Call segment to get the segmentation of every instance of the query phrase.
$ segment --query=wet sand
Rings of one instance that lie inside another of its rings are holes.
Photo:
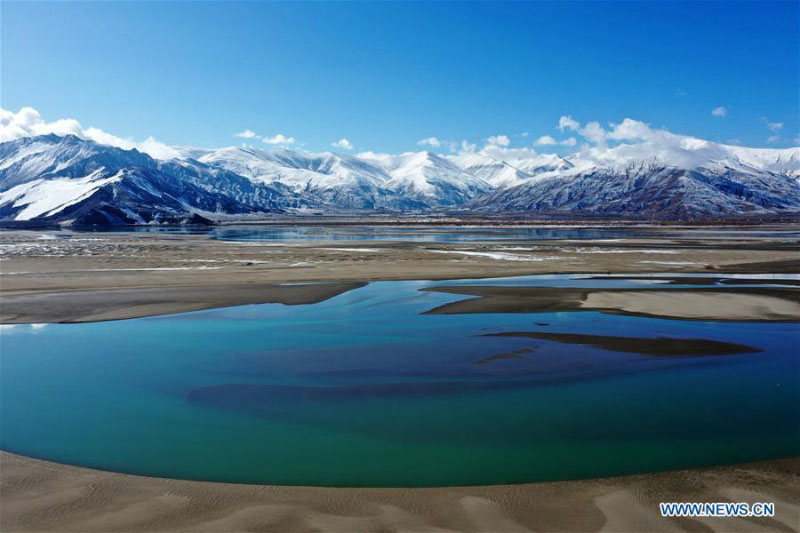
[[[441,286],[421,289],[427,291],[476,297],[445,304],[427,311],[428,314],[515,313],[546,313],[568,311],[599,311],[607,313],[664,318],[727,321],[763,321],[800,322],[800,289],[765,287],[724,287],[683,289],[677,288],[617,289],[602,289],[496,286]]]
[[[317,303],[367,284],[362,282],[321,282],[289,285],[256,283],[244,284],[225,284],[203,287],[169,287],[159,288],[90,290],[40,293],[18,293],[6,295],[0,308],[0,322],[8,324],[55,322],[74,323],[122,319],[201,310],[223,306],[269,303],[296,305]]]
[[[800,520],[800,457],[739,465],[600,479],[533,484],[425,489],[356,489],[243,485],[162,479],[119,474],[62,465],[2,452],[0,456],[2,505],[0,531],[103,531],[189,531],[193,532],[260,531],[495,531],[609,531],[613,532],[636,531],[797,531]],[[658,512],[658,502],[717,501],[775,502],[775,518],[662,518]]]

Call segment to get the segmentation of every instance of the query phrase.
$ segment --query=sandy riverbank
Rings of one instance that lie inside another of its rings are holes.
[[[319,282],[288,285],[256,283],[222,284],[210,286],[90,290],[39,293],[35,292],[6,294],[0,312],[0,322],[9,324],[55,322],[73,323],[112,320],[193,311],[218,307],[263,303],[280,303],[286,305],[296,305],[318,303],[366,284],[357,282]]]
[[[800,457],[741,465],[628,476],[614,478],[517,485],[420,489],[344,489],[242,485],[174,480],[125,475],[62,465],[2,452],[0,456],[2,507],[0,522],[1,531],[193,531],[535,531],[746,531],[750,532],[797,531],[800,520]],[[665,519],[658,514],[659,501],[704,501],[775,502],[775,518],[729,518]]]
[[[702,233],[684,238],[654,236],[625,239],[550,240],[540,239],[501,241],[502,235],[491,234],[484,243],[450,243],[405,241],[231,242],[215,240],[208,236],[135,233],[88,233],[32,231],[0,231],[0,291],[3,295],[0,322],[11,323],[99,320],[144,316],[250,303],[292,302],[287,290],[277,285],[298,282],[362,282],[385,280],[484,278],[549,273],[627,273],[639,275],[650,272],[800,273],[800,243],[790,238],[774,237],[711,238]],[[330,297],[352,285],[333,285],[304,288],[309,303]]]

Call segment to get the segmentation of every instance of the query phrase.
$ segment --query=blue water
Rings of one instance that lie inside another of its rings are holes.
[[[548,240],[561,239],[616,239],[644,237],[671,238],[694,237],[732,238],[736,237],[800,239],[800,232],[792,228],[760,228],[756,230],[738,228],[705,228],[701,229],[604,226],[523,227],[459,226],[304,226],[255,225],[197,226],[152,226],[105,228],[72,228],[77,231],[96,232],[118,231],[175,234],[195,234],[208,235],[216,239],[243,242],[276,241],[280,242],[393,241],[443,243],[505,241],[536,239]]]
[[[666,320],[583,312],[521,314],[425,315],[425,311],[463,297],[418,291],[421,287],[460,283],[580,286],[642,286],[624,279],[592,280],[566,276],[540,276],[510,279],[445,282],[377,282],[314,305],[265,304],[106,323],[4,327],[0,336],[0,448],[35,457],[116,471],[177,478],[260,483],[355,486],[418,486],[505,483],[592,477],[763,459],[800,453],[799,324]],[[760,347],[759,353],[705,357],[655,357],[527,338],[487,337],[480,335],[505,331],[532,331],[622,336],[704,338]],[[477,359],[522,348],[534,349],[518,358],[474,364]]]

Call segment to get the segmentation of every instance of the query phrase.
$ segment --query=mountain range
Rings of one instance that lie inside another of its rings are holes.
[[[156,159],[135,149],[127,150],[71,135],[52,134],[20,138],[0,144],[0,221],[41,222],[81,225],[105,225],[243,221],[290,214],[443,213],[489,215],[510,213],[536,217],[596,217],[671,220],[702,220],[743,216],[800,215],[800,148],[758,149],[726,145],[684,137],[666,147],[645,144],[623,144],[602,150],[588,147],[566,156],[503,149],[446,155],[426,151],[398,154],[311,153],[284,149],[267,151],[244,146],[216,150],[174,146],[174,158]]]

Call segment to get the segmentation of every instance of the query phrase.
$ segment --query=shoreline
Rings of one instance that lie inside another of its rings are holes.
[[[238,226],[302,226],[306,227],[329,226],[360,227],[403,226],[429,226],[463,228],[471,226],[486,227],[527,227],[532,228],[563,227],[603,227],[678,228],[748,228],[752,227],[775,228],[794,228],[800,221],[800,213],[770,216],[756,215],[751,217],[741,216],[725,219],[700,219],[696,220],[666,219],[660,220],[628,218],[617,219],[600,217],[594,218],[530,218],[521,213],[507,213],[499,218],[445,214],[440,216],[424,215],[400,215],[387,213],[363,215],[326,215],[296,216],[288,215],[272,218],[219,220],[212,223],[198,224],[169,224],[161,225],[139,224],[124,224],[109,226],[77,226],[37,221],[0,221],[0,231],[36,230],[90,230],[94,231],[135,230],[139,228],[174,228],[197,229]]]
[[[558,311],[595,311],[641,317],[680,320],[779,322],[800,323],[800,288],[762,289],[731,285],[711,288],[633,288],[555,289],[521,286],[438,286],[422,288],[421,291],[465,296],[463,300],[440,305],[423,314],[502,313],[542,313]],[[375,282],[390,281],[445,281],[513,278],[527,276],[511,274],[500,276],[380,279],[360,281],[297,281],[284,283],[181,286],[160,288],[145,286],[127,289],[100,289],[6,292],[0,314],[0,326],[50,323],[55,324],[76,324],[145,318],[240,306],[265,304],[304,305],[319,303]],[[575,275],[588,275],[603,279],[595,272],[570,272]],[[714,272],[721,278],[738,272]],[[528,276],[555,275],[559,273],[535,273]]]
[[[0,318],[2,324],[82,322],[136,318],[256,303],[316,303],[373,281],[442,281],[556,274],[597,275],[688,274],[741,274],[800,273],[800,241],[778,237],[711,238],[704,236],[669,238],[661,236],[618,239],[527,239],[451,242],[414,241],[389,233],[382,236],[393,240],[326,240],[291,242],[246,242],[217,240],[205,235],[130,233],[78,233],[61,230],[59,238],[45,231],[0,231],[0,293],[3,297]],[[316,283],[303,289],[306,296],[297,302],[287,294],[291,283]],[[651,307],[647,302],[638,302],[634,309]],[[626,303],[614,301],[612,307],[625,307]]]
[[[499,531],[619,531],[652,530],[691,531],[703,530],[722,531],[741,530],[792,531],[800,514],[800,490],[800,456],[739,464],[591,479],[511,485],[417,488],[340,488],[257,485],[167,479],[116,473],[55,463],[2,451],[0,455],[3,512],[0,516],[0,529],[11,531],[222,531],[242,530],[285,531],[339,530],[344,531],[463,531],[470,530]],[[685,501],[687,492],[693,501],[772,501],[777,505],[775,518],[661,518],[656,504],[663,501]]]

